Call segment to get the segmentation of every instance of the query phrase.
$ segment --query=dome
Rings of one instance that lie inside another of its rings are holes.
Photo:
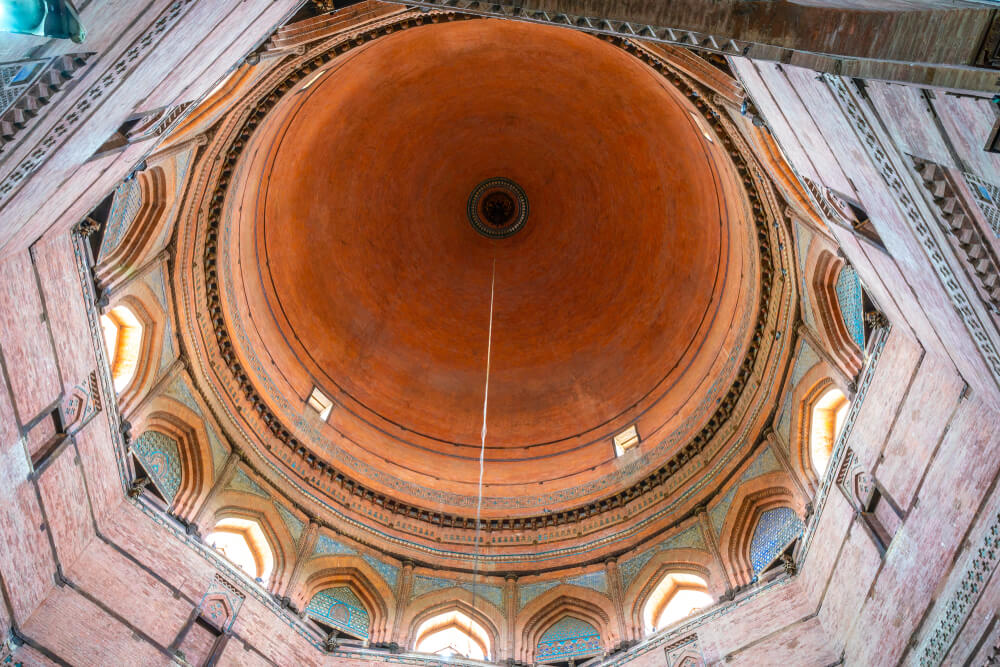
[[[242,351],[265,361],[258,379],[303,402],[315,386],[336,404],[327,423],[318,428],[328,457],[344,452],[379,474],[366,475],[376,487],[396,479],[446,490],[449,503],[467,508],[476,494],[488,342],[492,340],[483,495],[531,500],[540,486],[575,501],[619,469],[612,436],[634,425],[643,445],[698,427],[712,406],[702,399],[729,357],[747,342],[738,320],[749,304],[746,207],[709,132],[687,102],[650,67],[610,44],[580,33],[500,21],[468,21],[429,26],[384,37],[303,81],[270,116],[240,164],[238,195],[230,197],[240,266],[233,268],[234,295],[240,299],[249,344]],[[488,238],[470,224],[469,201],[478,185],[493,178],[512,183],[526,198],[524,227],[506,238]],[[491,286],[495,309],[490,340]]]

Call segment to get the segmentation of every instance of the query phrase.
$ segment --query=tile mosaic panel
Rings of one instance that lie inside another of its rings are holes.
[[[754,573],[758,574],[766,568],[792,541],[801,536],[804,530],[804,525],[792,508],[780,507],[763,512],[753,533],[750,548],[750,558]]]
[[[862,350],[865,346],[864,338],[863,308],[861,286],[856,272],[852,267],[844,265],[838,276],[835,289],[843,321],[851,338]]]
[[[296,543],[297,543],[302,533],[304,527],[304,523],[282,504],[275,502],[275,507]]]
[[[600,636],[595,628],[586,622],[571,616],[567,616],[559,620],[543,633],[536,648],[535,661],[551,660],[556,659],[560,660],[574,657],[591,655],[598,652],[602,649]]]
[[[319,592],[311,599],[306,608],[306,613],[314,618],[343,631],[366,638],[368,637],[370,622],[368,614],[361,602],[349,587],[334,587]]]
[[[267,498],[271,495],[246,474],[241,468],[237,468],[233,477],[226,486],[226,489],[234,490],[252,494]]]
[[[181,483],[182,473],[178,445],[175,439],[157,431],[146,431],[133,443],[132,448],[159,491],[164,495],[168,502],[172,501]]]

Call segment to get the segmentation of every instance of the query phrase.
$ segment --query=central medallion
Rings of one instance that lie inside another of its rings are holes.
[[[489,238],[496,239],[509,237],[523,228],[528,215],[528,201],[523,189],[512,180],[501,177],[488,179],[478,184],[473,190],[468,200],[467,213],[470,222],[477,232]]]

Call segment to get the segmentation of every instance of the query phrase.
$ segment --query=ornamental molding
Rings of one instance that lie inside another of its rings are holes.
[[[885,128],[870,122],[863,108],[862,93],[852,92],[843,78],[821,73],[820,78],[825,81],[845,116],[852,126],[860,144],[879,173],[889,192],[893,193],[900,212],[925,252],[947,294],[979,350],[994,381],[1000,386],[1000,352],[995,341],[997,333],[994,327],[985,325],[977,304],[984,303],[972,288],[973,298],[968,295],[969,289],[951,267],[960,266],[941,229],[941,225],[925,197],[930,197],[915,181],[920,177],[904,161],[889,138]]]

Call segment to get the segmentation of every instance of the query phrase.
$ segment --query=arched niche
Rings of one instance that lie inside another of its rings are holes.
[[[213,481],[213,465],[209,440],[202,417],[187,406],[168,396],[158,395],[144,406],[133,422],[133,432],[156,431],[172,439],[176,445],[180,464],[181,478],[176,493],[169,503],[169,511],[182,520],[189,521],[207,497]],[[131,450],[141,459],[138,441],[134,439]]]
[[[482,625],[459,609],[452,608],[436,614],[422,622],[415,631],[414,651],[418,653],[426,653],[448,657],[455,656],[484,661],[492,660],[495,655],[491,636]]]
[[[642,613],[643,627],[646,634],[650,634],[673,624],[713,604],[714,600],[708,591],[707,580],[695,574],[676,570],[671,570],[662,575],[648,597]]]
[[[239,531],[248,538],[253,538],[250,546],[259,562],[266,567],[262,575],[266,573],[267,577],[261,576],[261,585],[273,592],[282,590],[291,572],[296,554],[294,541],[271,502],[259,503],[254,501],[250,494],[240,493],[228,493],[223,496],[224,504],[218,505],[202,531],[211,547],[210,537],[220,528]]]
[[[255,520],[235,517],[229,517],[218,521],[204,540],[207,544],[221,553],[233,564],[243,571],[250,577],[266,585],[270,580],[274,570],[275,561],[273,552],[265,534],[259,523]]]
[[[832,367],[824,361],[819,361],[803,375],[796,386],[791,389],[791,417],[789,429],[789,450],[791,467],[806,489],[813,493],[818,490],[821,480],[813,463],[812,438],[814,409],[820,399],[828,392],[835,389],[846,397],[846,390],[832,375]]]
[[[480,642],[488,649],[487,654],[494,660],[498,659],[507,639],[505,630],[506,625],[502,611],[479,594],[473,599],[473,593],[465,588],[455,586],[426,593],[410,601],[401,622],[407,630],[405,645],[416,649],[422,635],[427,635],[429,620],[457,611],[476,623],[486,635],[485,640],[480,637]]]
[[[737,586],[744,586],[751,582],[756,575],[750,557],[750,545],[760,517],[764,512],[777,507],[791,508],[800,519],[805,515],[804,500],[796,490],[790,478],[783,470],[759,476],[744,483],[737,489],[719,536],[719,550],[732,582]]]
[[[166,170],[158,164],[136,173],[133,180],[122,183],[116,190],[94,273],[99,286],[113,290],[150,259],[165,245],[168,237],[161,226],[168,223],[165,214],[172,205],[176,188],[174,166],[171,162]]]
[[[801,537],[805,525],[792,507],[780,506],[770,508],[760,513],[752,533],[748,554],[754,575],[758,576],[770,567],[795,539]]]
[[[808,278],[809,301],[819,329],[818,335],[832,358],[836,361],[840,371],[845,377],[854,378],[859,373],[863,361],[862,354],[863,350],[846,326],[837,292],[838,280],[846,265],[819,237],[815,237],[810,245],[806,259],[805,271]]]
[[[665,550],[656,554],[637,574],[624,595],[623,608],[627,614],[626,629],[631,639],[639,640],[648,634],[648,628],[644,618],[646,609],[657,594],[657,589],[666,577],[672,573],[676,573],[697,577],[704,582],[704,591],[714,599],[725,593],[725,577],[711,553],[698,549],[685,548]]]
[[[153,386],[160,367],[167,315],[161,307],[157,298],[145,283],[137,282],[129,286],[129,293],[118,295],[100,319],[113,382],[120,411],[127,416]]]
[[[317,593],[330,588],[349,587],[367,612],[369,624],[368,640],[375,643],[387,641],[394,622],[395,596],[380,574],[363,558],[353,553],[313,557],[304,562],[295,581],[291,582],[286,594],[295,609],[305,609]]]
[[[608,597],[595,591],[568,584],[562,584],[547,591],[530,602],[520,611],[516,625],[517,641],[515,648],[515,659],[528,663],[536,662],[535,651],[544,632],[563,617],[570,616],[585,622],[594,627],[599,632],[603,647],[612,646],[621,640],[615,628],[617,621],[613,603]]]

